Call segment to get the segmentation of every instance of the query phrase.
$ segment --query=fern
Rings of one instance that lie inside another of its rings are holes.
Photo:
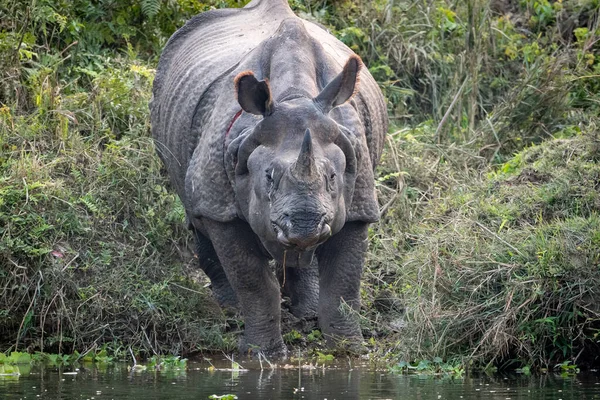
[[[84,195],[86,196],[79,198],[79,202],[85,205],[94,215],[98,215],[100,210],[98,206],[95,202],[91,195]]]
[[[141,0],[141,9],[143,14],[146,18],[151,19],[158,14],[161,4],[161,0]]]

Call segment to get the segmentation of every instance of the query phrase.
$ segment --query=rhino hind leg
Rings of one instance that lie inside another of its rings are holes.
[[[318,265],[315,257],[310,266],[305,268],[291,267],[285,267],[285,272],[282,265],[277,265],[278,276],[282,289],[283,296],[289,297],[290,301],[289,310],[291,314],[300,319],[311,319],[317,316],[319,292],[319,280]]]
[[[195,234],[197,251],[200,267],[210,279],[213,295],[221,308],[225,310],[238,310],[238,305],[237,298],[223,269],[211,241],[203,235],[198,230],[194,229]]]

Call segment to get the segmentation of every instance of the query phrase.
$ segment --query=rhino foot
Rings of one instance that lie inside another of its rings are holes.
[[[254,344],[245,335],[240,339],[239,350],[241,354],[249,356],[253,358],[264,357],[270,361],[281,361],[287,359],[288,355],[288,350],[282,339],[273,340],[266,345],[259,346]]]
[[[355,337],[357,336],[350,337],[325,335],[326,339],[327,346],[332,349],[339,353],[351,355],[356,356],[367,354],[369,351],[363,340],[362,336]]]

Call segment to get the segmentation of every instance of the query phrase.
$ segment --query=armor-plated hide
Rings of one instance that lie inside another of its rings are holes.
[[[299,318],[318,317],[322,333],[329,339],[342,338],[344,343],[360,343],[362,337],[356,313],[360,307],[360,280],[367,246],[368,224],[379,219],[373,172],[379,160],[387,127],[386,103],[378,86],[361,61],[350,49],[319,26],[296,17],[285,0],[253,0],[245,8],[215,10],[198,15],[172,36],[165,48],[158,65],[150,107],[152,128],[157,150],[184,205],[189,227],[194,231],[200,265],[211,280],[213,292],[220,305],[239,308],[244,316],[245,332],[240,344],[241,351],[258,350],[275,357],[286,355],[286,349],[281,334],[280,291],[290,299],[290,311]],[[279,276],[273,274],[269,263],[274,258]]]
[[[241,72],[251,70],[259,80],[268,78],[276,101],[300,95],[316,96],[341,70],[352,51],[318,25],[296,17],[284,0],[254,0],[244,8],[215,10],[203,13],[193,18],[170,39],[161,57],[154,84],[151,106],[152,131],[157,148],[189,216],[202,216],[223,222],[232,220],[240,215],[231,181],[227,174],[225,151],[229,142],[257,123],[258,117],[245,113],[230,126],[240,109],[233,87],[234,78]],[[379,159],[387,126],[386,105],[377,84],[364,67],[360,74],[359,91],[351,102],[335,109],[331,116],[342,126],[353,143],[359,162],[353,200],[348,211],[347,220],[373,222],[379,218],[373,186],[373,169]],[[310,76],[305,82],[291,76],[304,69],[299,78]],[[351,107],[358,111],[359,121],[347,109]],[[274,53],[284,53],[281,57],[273,58]]]

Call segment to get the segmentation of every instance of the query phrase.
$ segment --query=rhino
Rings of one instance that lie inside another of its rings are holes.
[[[378,86],[357,55],[319,25],[297,17],[285,0],[252,0],[245,8],[212,10],[193,17],[169,39],[158,63],[150,105],[152,133],[158,153],[185,208],[187,224],[195,238],[200,266],[210,280],[214,296],[221,306],[239,309],[245,324],[239,350],[284,358],[287,351],[281,335],[281,294],[289,298],[291,313],[300,318],[316,318],[328,344],[361,343],[362,335],[357,316],[360,305],[360,283],[368,239],[368,226],[380,218],[374,186],[374,170],[379,160],[388,123],[385,100]]]

